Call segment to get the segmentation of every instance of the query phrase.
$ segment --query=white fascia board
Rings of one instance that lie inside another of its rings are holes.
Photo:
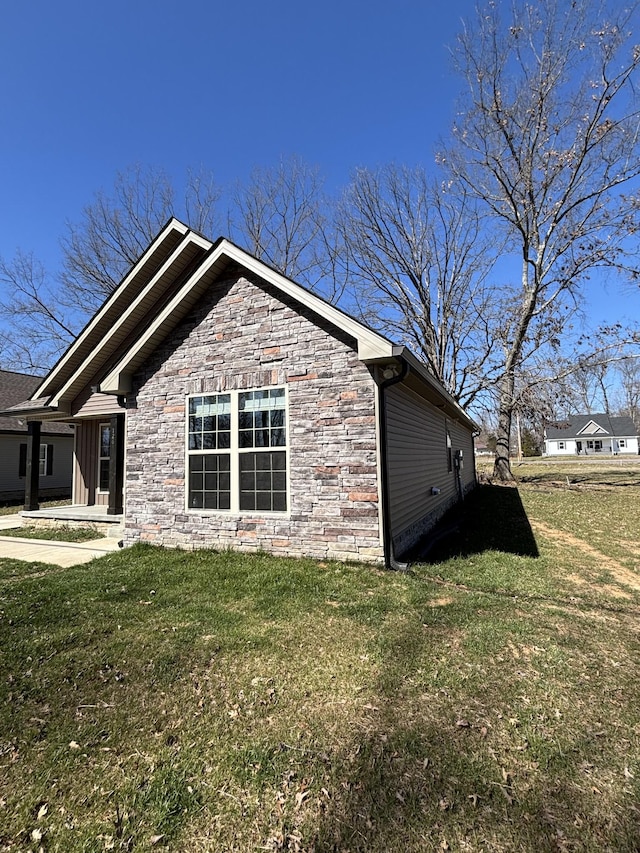
[[[267,266],[262,262],[227,241],[222,241],[219,251],[257,275],[348,334],[358,341],[358,357],[363,361],[393,356],[394,344],[375,331],[363,325],[323,299]]]
[[[129,373],[129,366],[135,357],[161,325],[168,319],[204,274],[224,256],[253,273],[356,339],[358,343],[358,356],[362,361],[392,357],[398,349],[394,344],[315,295],[268,267],[262,262],[223,239],[163,310],[144,334],[137,340],[135,345],[100,383],[100,391],[104,393],[125,394],[131,391],[131,377]]]
[[[189,244],[195,243],[205,250],[209,248],[212,244],[204,238],[192,232],[186,234],[174,251],[160,268],[149,282],[138,295],[134,301],[130,303],[120,316],[118,320],[109,330],[109,337],[119,330],[126,322],[142,301],[147,298],[161,278]],[[95,365],[101,352],[101,347],[97,346],[52,399],[52,405],[59,405],[60,400],[64,398],[65,393],[77,380],[78,376],[85,372],[92,375],[97,368]]]
[[[176,219],[172,218],[135,264],[108,300],[94,316],[36,390],[30,399],[45,396],[55,391],[55,385],[51,387],[55,383],[56,377],[72,358],[80,346],[94,333],[104,311],[110,309],[116,301],[126,294],[126,286],[136,275],[140,267],[144,265],[171,231],[177,231],[185,235],[189,229],[185,224]]]

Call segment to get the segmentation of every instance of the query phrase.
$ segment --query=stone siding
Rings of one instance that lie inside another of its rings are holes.
[[[238,273],[212,285],[196,310],[179,325],[134,379],[134,393],[127,399],[127,441],[125,499],[125,544],[141,541],[181,548],[213,547],[327,558],[380,561],[384,558],[379,528],[375,401],[375,384],[367,367],[358,360],[354,342],[295,305],[261,281],[252,282]],[[185,450],[185,408],[187,395],[266,387],[288,387],[289,438],[288,459],[290,488],[288,514],[218,512],[186,509]]]

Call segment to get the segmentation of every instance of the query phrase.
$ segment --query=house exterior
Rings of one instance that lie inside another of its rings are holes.
[[[103,505],[105,514],[122,521],[124,543],[144,542],[183,548],[210,547],[379,562],[392,566],[476,483],[473,444],[474,423],[407,348],[393,343],[224,239],[211,242],[173,218],[28,400],[16,409],[34,425],[62,419],[77,426],[72,503],[79,507]],[[24,505],[37,509],[32,490]]]
[[[71,481],[74,439],[73,425],[48,422],[41,435],[36,467],[39,480],[39,492],[44,497],[69,497],[71,493]],[[7,502],[21,500],[24,496],[27,471],[27,447],[28,425],[24,417],[0,416],[0,501]],[[25,398],[36,389],[42,380],[38,377],[0,369],[0,410],[9,408]]]
[[[582,414],[572,416],[562,423],[545,429],[544,456],[583,455],[637,455],[639,451],[639,431],[630,417],[619,417],[601,414]]]

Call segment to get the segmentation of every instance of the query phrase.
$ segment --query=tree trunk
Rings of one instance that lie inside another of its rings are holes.
[[[512,419],[514,404],[515,374],[510,371],[504,378],[500,391],[498,416],[498,424],[496,436],[496,447],[493,476],[503,482],[511,482],[515,479],[511,471],[509,453]]]

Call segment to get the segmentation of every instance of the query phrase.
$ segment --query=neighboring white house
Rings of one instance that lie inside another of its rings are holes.
[[[69,497],[71,493],[74,440],[74,427],[67,423],[48,422],[42,431],[38,454],[39,491],[42,497]],[[28,427],[25,417],[0,416],[0,501],[15,501],[24,498],[27,469],[27,453]],[[5,409],[23,400],[41,384],[42,378],[6,370],[0,370],[0,409]]]
[[[639,451],[639,431],[630,417],[622,416],[616,417],[605,414],[583,414],[571,416],[564,422],[545,428],[544,456],[567,455],[591,455],[596,454],[607,455],[637,455]]]

